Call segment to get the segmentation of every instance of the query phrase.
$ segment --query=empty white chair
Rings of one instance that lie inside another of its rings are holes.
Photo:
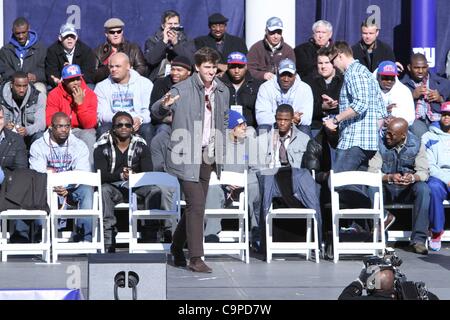
[[[96,172],[90,172],[74,170],[56,173],[48,173],[48,187],[50,194],[50,202],[52,241],[52,262],[56,262],[60,254],[104,253],[103,211],[102,205],[101,176],[100,169]],[[86,185],[94,188],[93,201],[93,205],[92,209],[81,209],[65,210],[59,208],[57,193],[53,191],[54,187],[66,185]],[[92,242],[69,242],[62,232],[58,231],[59,225],[59,219],[76,219],[78,218],[88,218],[92,219]]]
[[[7,210],[0,212],[1,226],[0,250],[2,258],[2,262],[6,262],[9,255],[42,255],[42,260],[50,263],[50,219],[48,213],[42,210]],[[8,243],[8,229],[7,227],[8,221],[13,221],[16,220],[42,220],[41,243]]]
[[[180,216],[180,186],[177,178],[165,172],[143,172],[129,175],[129,232],[130,236],[129,245],[129,253],[135,253],[158,252],[164,251],[169,252],[170,247],[170,243],[138,243],[139,234],[137,230],[138,220],[172,220],[172,233],[174,232]],[[138,210],[137,201],[137,197],[133,190],[135,188],[149,185],[164,186],[173,191],[172,196],[172,207],[170,210],[150,209]]]
[[[382,176],[381,172],[374,173],[362,171],[350,171],[334,173],[332,169],[330,173],[331,185],[332,217],[333,229],[333,246],[334,262],[336,263],[339,259],[339,254],[383,254],[385,247],[384,214],[382,180]],[[378,189],[374,196],[372,208],[362,208],[342,209],[340,205],[339,195],[335,188],[343,187],[350,185],[360,185],[374,187]],[[340,242],[339,235],[340,227],[338,222],[342,219],[369,219],[373,221],[373,231],[372,242]]]
[[[209,185],[231,185],[241,187],[244,189],[239,196],[239,201],[234,201],[230,208],[210,209],[205,209],[205,218],[232,219],[238,219],[238,230],[235,237],[232,237],[233,242],[204,243],[204,255],[227,254],[238,254],[241,260],[249,264],[249,242],[248,209],[248,197],[247,174],[246,170],[242,173],[227,171],[222,171],[220,179],[219,181],[214,173],[212,174],[210,180]]]

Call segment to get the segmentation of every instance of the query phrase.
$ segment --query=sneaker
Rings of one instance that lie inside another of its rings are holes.
[[[442,231],[437,233],[433,232],[432,233],[431,239],[429,243],[429,246],[432,251],[439,251],[441,248],[441,237],[444,232]]]
[[[388,212],[384,220],[384,228],[386,232],[390,226],[395,222],[396,218],[392,213]]]

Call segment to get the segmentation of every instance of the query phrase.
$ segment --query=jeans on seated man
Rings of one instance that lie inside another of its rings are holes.
[[[320,158],[322,153],[321,146],[313,139],[299,130],[293,123],[294,113],[292,106],[283,104],[277,107],[275,116],[276,126],[270,131],[258,137],[259,165],[260,170],[257,174],[262,200],[260,220],[264,221],[272,203],[272,199],[276,197],[282,197],[289,207],[299,207],[300,203],[304,207],[316,210],[316,215],[319,230],[321,230],[321,214],[318,187],[309,170],[320,171]],[[262,250],[265,246],[265,224],[261,224]],[[322,241],[321,232],[319,232],[319,242]]]
[[[381,170],[383,183],[383,192],[385,203],[414,203],[413,214],[413,227],[410,242],[410,246],[412,251],[419,254],[428,254],[428,250],[426,244],[428,233],[428,213],[430,202],[430,191],[426,182],[429,176],[429,166],[425,147],[415,135],[408,131],[408,123],[403,118],[395,118],[388,124],[385,136],[379,141],[379,150],[375,156],[369,161],[369,171],[374,172]]]

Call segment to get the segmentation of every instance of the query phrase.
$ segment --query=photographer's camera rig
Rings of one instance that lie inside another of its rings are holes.
[[[367,271],[371,268],[378,271],[385,270],[392,270],[394,274],[394,289],[398,300],[429,300],[428,291],[424,282],[418,282],[408,281],[406,275],[400,272],[399,268],[402,263],[402,261],[396,254],[394,249],[386,247],[384,257],[371,256],[363,260]]]

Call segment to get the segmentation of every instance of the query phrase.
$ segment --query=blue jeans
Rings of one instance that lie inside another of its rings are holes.
[[[445,209],[443,205],[443,201],[450,198],[450,187],[440,180],[434,177],[429,177],[427,183],[430,189],[430,193],[431,199],[430,198],[429,216],[430,228],[433,233],[438,233],[444,230],[445,220]]]
[[[368,150],[364,150],[358,147],[353,147],[344,150],[342,149],[336,149],[336,156],[335,160],[333,164],[333,169],[336,173],[340,172],[349,171],[367,171],[368,165],[369,160],[375,155],[376,151]]]
[[[79,209],[92,209],[93,203],[93,189],[89,186],[82,185],[72,191],[69,191],[68,198],[68,203],[77,203]],[[42,228],[43,220],[39,220],[32,221],[16,220],[14,230],[14,234],[18,235],[26,239],[30,240],[30,227],[31,223],[34,223],[34,227],[37,228],[33,236],[39,237],[38,232]],[[76,219],[77,233],[80,241],[92,241],[92,218],[79,218],[81,219]]]
[[[412,222],[413,228],[410,240],[411,244],[418,243],[425,243],[428,235],[428,229],[429,223],[428,212],[430,204],[430,190],[427,183],[420,181],[407,186],[383,184],[383,199],[386,204],[399,203],[409,204],[413,202],[413,220]],[[371,198],[373,201],[373,195],[376,188],[369,188],[369,193],[371,194]]]

